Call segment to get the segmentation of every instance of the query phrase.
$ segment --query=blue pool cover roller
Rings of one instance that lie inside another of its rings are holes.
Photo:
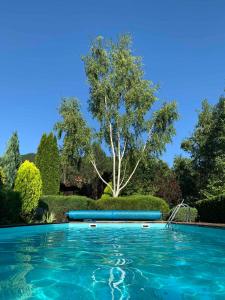
[[[162,217],[162,213],[159,211],[153,211],[133,210],[74,210],[66,213],[66,215],[69,219],[78,220],[90,219],[93,220],[160,220]]]

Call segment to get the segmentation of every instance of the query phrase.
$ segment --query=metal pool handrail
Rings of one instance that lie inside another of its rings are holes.
[[[166,224],[166,227],[170,228],[169,227],[176,216],[180,208],[184,207],[189,208],[190,211],[190,206],[184,203],[184,198],[181,203],[180,203],[175,207],[174,207],[170,216]]]

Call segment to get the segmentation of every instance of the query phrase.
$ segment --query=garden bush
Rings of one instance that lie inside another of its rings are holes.
[[[105,187],[105,188],[103,193],[101,197],[101,200],[108,199],[112,197],[112,191],[108,185]],[[110,182],[109,183],[109,184],[112,188],[112,183]]]
[[[163,199],[148,195],[136,195],[124,197],[113,198],[105,199],[101,199],[96,201],[86,197],[74,195],[75,196],[57,196],[45,195],[47,196],[42,196],[39,202],[39,206],[43,211],[48,211],[54,214],[57,222],[63,222],[67,220],[64,214],[70,210],[134,210],[159,210],[165,213],[169,213],[169,207],[167,203]]]
[[[198,211],[200,221],[206,222],[221,223],[225,223],[225,195],[220,195],[222,196],[217,196],[210,199],[197,201],[195,205]]]
[[[16,177],[14,190],[20,193],[22,202],[22,209],[21,216],[22,216],[24,220],[28,221],[31,215],[37,207],[38,206],[38,202],[40,198],[42,190],[42,182],[40,172],[36,166],[32,163],[28,161],[24,161],[26,162],[22,163],[18,170]]]
[[[174,219],[174,221],[183,222],[188,222],[186,221],[194,222],[196,221],[198,214],[198,212],[196,208],[193,208],[181,207],[176,215]],[[172,210],[171,211],[172,213]]]
[[[95,209],[95,201],[89,198],[82,196],[75,196],[77,195],[69,196],[63,196],[49,195],[45,195],[47,196],[42,196],[39,202],[39,207],[43,209],[43,211],[47,211],[54,214],[55,216],[56,222],[61,222],[66,221],[65,213],[69,211],[70,210],[82,210]]]
[[[116,198],[101,199],[95,202],[97,210],[159,210],[165,214],[169,212],[169,207],[165,200],[162,199],[154,196],[148,195],[134,195],[130,196],[124,196]]]
[[[22,203],[21,200],[20,193],[12,191],[0,190],[0,224],[15,224],[20,222],[20,216]]]

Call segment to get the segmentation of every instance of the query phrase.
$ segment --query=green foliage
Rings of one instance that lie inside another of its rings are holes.
[[[131,196],[127,196],[115,198],[101,199],[97,201],[96,202],[96,208],[100,210],[159,210],[164,213],[168,213],[169,211],[169,207],[168,205],[163,199],[149,195],[135,195]]]
[[[156,188],[153,183],[155,179],[157,171],[158,170],[162,168],[162,166],[163,162],[153,157],[149,157],[149,158],[145,160],[140,162],[139,166],[131,180],[123,191],[121,195],[145,194],[149,194],[154,195]],[[127,168],[132,169],[133,168],[133,164],[132,160],[128,162]]]
[[[49,135],[43,134],[38,149],[35,159],[35,163],[39,170],[40,170],[42,181],[42,190],[43,194],[48,195],[52,195],[57,194],[59,193],[60,181],[60,160],[59,153],[57,145],[57,141],[53,134],[51,132]]]
[[[198,212],[196,208],[189,207],[191,208],[185,207],[181,207],[176,215],[174,219],[174,221],[183,222],[195,222],[198,216]]]
[[[7,189],[9,189],[13,188],[17,171],[19,167],[21,162],[21,158],[19,150],[19,142],[17,132],[14,132],[9,141],[7,149],[2,160],[2,165],[5,176],[5,185]]]
[[[54,214],[57,222],[62,222],[67,220],[65,213],[69,211],[70,210],[85,210],[94,208],[94,200],[92,200],[86,197],[82,196],[53,196],[49,195],[47,196],[42,196],[39,203],[40,203],[39,206],[45,210],[50,212]]]
[[[148,195],[137,195],[126,197],[113,198],[105,199],[107,200],[102,199],[95,201],[89,198],[81,196],[49,196],[42,196],[39,203],[39,207],[46,211],[53,213],[57,222],[62,222],[67,220],[64,214],[70,210],[107,210],[115,209],[122,210],[159,210],[165,213],[169,213],[169,208],[167,203],[162,199]]]
[[[203,197],[211,198],[225,192],[225,157],[224,153],[225,145],[225,97],[221,96],[217,104],[213,106],[209,105],[207,101],[203,101],[202,105],[202,109],[199,115],[198,122],[192,135],[182,143],[182,147],[185,151],[189,152],[191,156],[192,174],[194,175],[193,180],[195,183],[196,190],[200,191],[197,196],[198,198]]]
[[[43,214],[41,222],[44,223],[49,223],[47,224],[52,223],[55,221],[56,221],[55,214],[51,212],[47,212],[49,211],[46,212]]]
[[[90,147],[90,130],[87,125],[81,114],[80,110],[80,106],[76,98],[64,98],[60,106],[59,111],[62,120],[56,123],[54,128],[57,133],[58,140],[62,140],[63,144],[61,151],[61,162],[63,174],[63,183],[66,184],[69,170],[71,166],[78,168],[80,163],[81,158],[89,151]]]
[[[107,185],[104,190],[103,195],[102,193],[101,199],[107,199],[112,197],[113,195],[112,196],[112,191],[108,185]],[[112,182],[109,182],[109,184],[112,188]]]
[[[174,160],[173,169],[180,187],[182,195],[182,198],[185,199],[185,203],[191,203],[198,199],[199,195],[199,176],[198,172],[194,169],[193,162],[194,161],[190,158],[185,158],[180,156],[176,156]]]
[[[224,194],[225,194],[225,155],[222,154],[214,158],[214,166],[213,171],[211,175],[208,180],[208,183],[205,189],[203,191],[202,189],[202,194],[208,199],[210,199],[216,196],[218,196]]]
[[[4,171],[2,167],[0,167],[0,190],[3,189],[6,183],[6,177]]]
[[[172,206],[178,203],[181,198],[181,194],[180,187],[176,178],[175,174],[163,160],[157,159],[153,157],[149,157],[146,161],[141,162],[138,168],[130,182],[123,192],[123,195],[142,194],[149,194],[157,196],[165,200]]]
[[[0,224],[15,224],[20,222],[20,216],[22,203],[21,200],[20,193],[11,191],[9,190],[0,190]]]
[[[145,153],[150,153],[153,155],[161,154],[165,149],[166,144],[170,142],[175,132],[173,124],[178,117],[175,102],[164,104],[151,115],[150,111],[157,100],[155,93],[158,87],[153,85],[151,81],[145,79],[142,61],[140,57],[134,56],[131,47],[131,39],[129,35],[124,35],[116,42],[106,42],[99,36],[91,46],[89,54],[83,57],[86,73],[90,87],[89,109],[93,116],[99,123],[100,127],[97,136],[101,142],[105,142],[110,147],[113,165],[112,171],[113,177],[112,183],[113,189],[113,196],[117,196],[122,189],[126,186],[130,179],[130,173],[126,173],[126,159],[132,158],[135,162],[145,158]],[[124,173],[125,177],[124,183],[121,187],[122,178],[119,176]],[[93,154],[92,161],[96,163],[95,158]],[[148,138],[146,142],[146,134]]]
[[[200,221],[204,222],[221,223],[225,223],[225,195],[220,195],[222,196],[217,196],[213,198],[204,200],[197,201],[195,204],[196,209],[197,208],[199,215]]]
[[[85,191],[85,195],[94,199],[98,199],[102,194],[104,188],[104,184],[99,178],[90,162],[88,155],[85,155],[80,161],[79,169],[77,168],[73,168],[73,172],[71,172],[70,183],[76,187],[80,188],[80,193]],[[111,176],[111,162],[110,158],[106,156],[105,152],[104,152],[99,144],[93,142],[92,146],[92,150],[95,158],[98,163],[98,169],[102,177],[108,182]],[[83,179],[78,183],[73,179],[79,178]]]
[[[32,163],[28,161],[23,162],[18,170],[16,178],[14,190],[20,193],[22,201],[22,210],[21,214],[24,219],[30,218],[29,217],[37,207],[38,206],[38,202],[41,195],[42,189],[42,182],[40,172],[38,168]]]

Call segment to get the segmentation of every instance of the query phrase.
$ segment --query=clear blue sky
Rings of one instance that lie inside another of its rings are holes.
[[[201,99],[207,98],[211,103],[215,103],[225,89],[225,0],[219,0],[161,0],[149,1],[115,0],[111,1],[101,0],[85,0],[81,1],[69,0],[63,1],[56,0],[24,1],[0,1],[0,155],[4,152],[7,141],[13,131],[17,129],[20,139],[21,153],[35,152],[43,132],[49,132],[58,118],[57,110],[62,96],[76,96],[80,99],[83,111],[91,126],[93,121],[88,114],[86,101],[88,97],[88,88],[80,55],[86,54],[91,40],[98,35],[110,38],[115,38],[121,33],[132,33],[135,53],[143,56],[145,65],[146,77],[161,86],[159,96],[164,100],[177,100],[181,119],[176,123],[177,135],[173,140],[173,144],[168,146],[164,158],[167,162],[172,163],[174,155],[181,153],[180,146],[180,141],[192,132],[197,116],[196,109],[200,108]]]

